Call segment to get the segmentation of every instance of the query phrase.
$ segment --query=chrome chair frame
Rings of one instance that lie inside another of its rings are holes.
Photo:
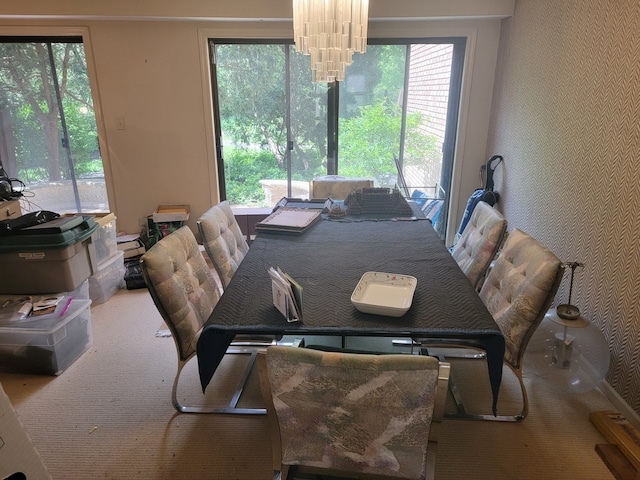
[[[514,363],[504,360],[502,365],[506,364],[515,375],[518,380],[521,390],[523,407],[520,413],[513,415],[473,414],[468,413],[464,405],[461,394],[452,376],[448,385],[456,404],[457,414],[445,414],[445,418],[451,418],[473,420],[483,420],[507,422],[520,422],[528,416],[529,406],[528,397],[523,379],[523,358],[528,344],[534,332],[544,318],[554,299],[562,279],[565,268],[561,262],[554,276],[553,281],[541,306],[523,338]],[[466,348],[476,350],[478,354],[442,356],[438,355],[439,360],[443,361],[447,358],[461,358],[484,359],[486,355],[481,346],[475,342],[460,340],[443,341],[442,339],[413,339],[416,343],[420,345],[422,354],[429,355],[429,347],[436,348]]]
[[[252,414],[265,414],[266,410],[262,408],[243,408],[237,407],[248,378],[255,363],[257,348],[263,348],[276,343],[275,339],[259,339],[238,337],[227,350],[227,354],[242,354],[249,355],[249,360],[227,407],[186,406],[180,403],[177,398],[178,385],[183,368],[196,354],[195,348],[189,352],[184,352],[180,339],[180,335],[176,328],[173,320],[158,293],[148,270],[148,266],[144,255],[139,262],[147,288],[154,303],[170,332],[176,347],[178,358],[178,365],[173,384],[171,398],[172,404],[177,411],[183,413],[209,413]],[[217,292],[217,288],[205,261],[202,256],[203,267],[206,271],[208,280],[212,289]],[[190,248],[197,249],[197,241],[188,227],[182,227],[179,231],[183,229],[189,230],[189,240],[192,244]],[[193,335],[197,338],[199,331]],[[219,299],[215,298],[213,304]]]

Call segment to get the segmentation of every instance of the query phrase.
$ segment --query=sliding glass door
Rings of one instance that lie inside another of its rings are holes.
[[[82,39],[78,37],[0,37],[0,161],[11,180],[12,186],[26,211],[45,209],[60,213],[93,211],[100,212],[109,211],[102,161],[99,149],[96,122]]]
[[[309,58],[296,52],[291,42],[210,40],[214,110],[216,128],[217,156],[221,196],[235,206],[271,206],[284,196],[309,198],[309,180],[317,176],[332,175],[373,179],[376,186],[398,188],[408,197],[440,198],[445,211],[450,187],[465,39],[451,39],[396,41],[370,41],[366,54],[356,55],[343,83],[312,83]],[[437,228],[444,235],[446,227],[443,214]]]

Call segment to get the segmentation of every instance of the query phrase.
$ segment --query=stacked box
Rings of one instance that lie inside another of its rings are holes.
[[[0,371],[4,372],[49,375],[59,375],[81,356],[93,344],[91,322],[91,300],[81,299],[72,299],[68,296],[68,301],[63,301],[63,310],[38,317],[28,317],[20,321],[0,324]]]
[[[190,205],[159,205],[153,213],[153,214],[147,217],[145,245],[147,249],[151,247],[161,239],[167,236],[182,227],[189,217],[190,213]]]
[[[35,294],[71,291],[77,288],[97,270],[96,252],[94,238],[98,225],[91,216],[80,218],[78,223],[69,229],[53,233],[42,229],[43,234],[25,233],[9,235],[0,237],[0,268],[3,272],[0,276],[0,294]],[[37,227],[47,227],[46,223]]]
[[[90,299],[89,286],[89,278],[83,282],[75,290],[71,291],[65,292],[66,295],[75,299]]]
[[[104,215],[96,214],[95,213],[94,218],[99,227],[96,233],[94,240],[96,255],[96,261],[99,266],[105,262],[113,260],[113,256],[117,254],[117,239],[116,217],[112,212]]]
[[[99,265],[98,271],[88,278],[89,290],[89,296],[94,304],[104,303],[120,289],[123,288],[125,283],[124,278],[126,270],[124,260],[124,251],[118,251],[115,255],[111,256],[108,260]]]

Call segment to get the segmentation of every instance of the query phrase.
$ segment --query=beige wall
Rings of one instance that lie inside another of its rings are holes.
[[[96,0],[87,1],[67,0],[32,0],[26,1],[0,0],[0,16],[8,18],[34,17],[47,18],[67,18],[72,17],[97,18],[111,17],[115,18],[130,17],[161,19],[209,19],[232,18],[271,19],[290,19],[292,15],[292,0],[245,0],[234,2],[226,0]],[[513,10],[514,0],[449,0],[445,2],[439,1],[411,0],[370,0],[370,18],[387,18],[438,19],[469,17],[499,17],[512,14]]]
[[[640,3],[636,0],[599,1],[541,0],[517,0],[514,17],[503,21],[496,77],[488,153],[499,153],[505,156],[502,178],[497,185],[503,195],[501,203],[510,227],[523,229],[547,245],[564,261],[584,261],[585,269],[576,271],[572,301],[597,325],[607,338],[611,352],[611,365],[607,380],[636,412],[640,412],[640,244],[640,48]],[[568,273],[557,299],[567,302],[569,278]]]
[[[101,149],[105,166],[110,204],[118,219],[118,228],[129,233],[138,231],[138,220],[149,214],[161,203],[190,203],[192,212],[189,223],[193,228],[199,215],[218,201],[206,47],[206,37],[286,38],[292,35],[291,21],[273,21],[273,17],[288,15],[290,1],[273,0],[270,21],[250,21],[235,18],[246,15],[267,17],[261,2],[216,2],[184,1],[176,9],[176,2],[142,0],[135,2],[101,1],[75,3],[70,0],[48,1],[12,2],[0,0],[0,34],[34,34],[79,33],[84,34],[98,117]],[[452,199],[452,230],[457,226],[468,195],[477,186],[478,170],[484,156],[501,17],[513,12],[513,0],[486,0],[482,2],[459,0],[450,3],[449,9],[424,7],[424,2],[404,1],[405,10],[398,8],[395,16],[412,15],[439,17],[425,20],[374,19],[370,23],[370,36],[384,37],[441,36],[462,35],[468,38],[467,61],[463,83],[462,113],[454,180],[459,196]],[[372,2],[371,9],[386,14],[384,3]],[[458,17],[466,4],[468,12],[463,19]],[[116,128],[123,120],[125,129]]]

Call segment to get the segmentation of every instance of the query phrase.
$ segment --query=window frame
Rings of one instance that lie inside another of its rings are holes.
[[[368,45],[405,45],[408,53],[410,45],[423,44],[427,45],[447,44],[453,46],[447,105],[447,115],[442,148],[441,173],[439,185],[444,186],[445,200],[441,214],[446,221],[440,232],[444,239],[448,225],[448,214],[453,186],[453,175],[460,109],[460,101],[462,94],[462,83],[467,43],[467,36],[455,36],[433,37],[421,37],[391,38],[368,38]],[[220,107],[218,101],[217,72],[217,64],[215,56],[215,46],[219,44],[236,45],[264,44],[271,45],[293,45],[292,39],[270,38],[228,38],[212,37],[207,39],[210,62],[211,92],[215,141],[216,148],[215,159],[220,200],[226,200],[226,184],[224,158],[222,150],[222,136],[220,124]],[[327,175],[339,175],[339,113],[340,81],[327,84]],[[288,142],[291,142],[291,131],[289,103],[290,97],[289,53],[285,52],[285,84],[287,105],[285,115]],[[404,89],[403,116],[406,116],[409,78],[408,73],[410,66],[407,61],[404,79]],[[291,197],[291,150],[288,144],[286,151],[288,194]],[[402,131],[400,150],[401,159],[405,138]]]
[[[110,210],[116,212],[116,199],[113,184],[113,178],[107,142],[106,126],[104,120],[102,106],[100,100],[100,93],[97,80],[97,72],[89,28],[84,26],[61,26],[45,25],[39,26],[25,25],[23,26],[0,26],[0,36],[26,42],[34,38],[48,38],[52,41],[59,39],[79,39],[83,45],[87,71],[91,93],[96,125],[98,140],[97,138],[105,179],[105,187]]]

